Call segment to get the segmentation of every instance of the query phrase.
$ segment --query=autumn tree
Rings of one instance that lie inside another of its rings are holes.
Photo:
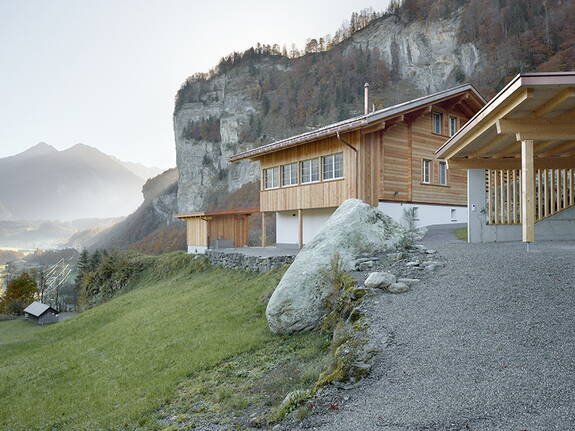
[[[8,282],[6,290],[0,299],[0,310],[5,313],[15,315],[23,314],[22,313],[25,307],[26,307],[36,299],[38,292],[36,282],[32,276],[27,272],[24,272]]]

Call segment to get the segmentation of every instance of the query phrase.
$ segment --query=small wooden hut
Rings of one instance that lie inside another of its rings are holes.
[[[257,208],[255,209],[235,210],[231,210],[204,212],[200,212],[178,215],[177,218],[185,220],[187,224],[187,237],[188,253],[198,254],[205,253],[208,248],[237,248],[246,246],[248,244],[249,230],[249,216],[260,211]]]
[[[39,324],[45,324],[54,323],[58,321],[58,311],[46,304],[36,301],[24,309],[24,314],[26,319],[33,321]]]

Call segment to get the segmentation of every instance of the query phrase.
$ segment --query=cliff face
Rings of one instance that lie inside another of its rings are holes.
[[[249,126],[251,118],[262,115],[262,103],[256,95],[259,90],[257,82],[248,71],[248,65],[236,67],[226,73],[220,74],[211,79],[203,86],[198,102],[186,103],[174,114],[174,128],[177,156],[177,165],[180,174],[178,192],[178,208],[181,213],[203,210],[206,197],[209,193],[230,192],[238,189],[244,184],[258,180],[257,165],[251,162],[242,162],[229,165],[227,158],[243,149],[251,148],[254,144],[240,140],[241,131]],[[219,141],[209,140],[196,136],[185,135],[186,128],[191,124],[209,120],[216,119],[220,137]],[[264,73],[270,69],[283,67],[272,59],[268,59],[257,66],[260,71]]]
[[[297,103],[289,92],[279,100],[277,95],[282,82],[292,80],[305,59],[289,59],[279,56],[270,56],[247,62],[240,62],[222,73],[217,73],[209,79],[191,83],[192,101],[187,100],[177,106],[174,115],[174,128],[179,176],[178,196],[178,212],[183,213],[209,209],[210,195],[225,195],[248,183],[259,181],[258,164],[246,161],[229,165],[227,160],[232,154],[324,124],[340,119],[331,114],[308,113],[305,128],[286,125],[285,117],[293,115],[291,108]],[[396,21],[395,17],[387,17],[374,22],[331,50],[339,50],[343,56],[350,56],[360,48],[364,50],[378,50],[389,71],[382,79],[386,81],[381,87],[378,96],[388,105],[454,86],[476,71],[479,65],[480,54],[474,44],[457,44],[458,17],[443,21],[417,22],[406,25]],[[329,53],[310,54],[313,64],[333,61]],[[362,106],[359,93],[345,115],[359,114]],[[317,84],[302,82],[291,86]]]
[[[416,21],[406,25],[391,17],[377,21],[351,37],[348,43],[351,46],[376,47],[381,53],[385,62],[390,66],[392,79],[408,80],[422,93],[433,93],[456,85],[477,71],[480,65],[480,52],[473,43],[458,44],[457,35],[461,18],[457,16],[451,19],[435,21]]]

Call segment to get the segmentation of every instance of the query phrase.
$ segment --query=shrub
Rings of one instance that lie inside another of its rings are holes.
[[[423,228],[417,227],[417,207],[408,207],[403,210],[402,223],[401,222],[402,228],[399,243],[399,247],[406,250],[413,249],[416,243],[422,240],[427,229]]]

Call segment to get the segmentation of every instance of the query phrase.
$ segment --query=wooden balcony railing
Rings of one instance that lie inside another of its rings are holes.
[[[511,169],[509,170],[486,170],[487,218],[488,224],[521,224],[521,169]],[[575,169],[538,169],[535,175],[535,202],[536,222],[540,221],[575,205],[575,194],[574,179]]]

